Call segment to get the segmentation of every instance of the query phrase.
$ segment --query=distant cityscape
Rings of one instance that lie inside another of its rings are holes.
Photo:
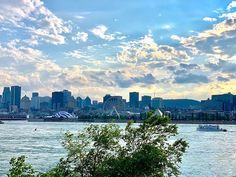
[[[139,92],[130,92],[128,101],[120,96],[114,96],[110,94],[106,94],[103,98],[102,102],[98,102],[97,100],[92,100],[88,95],[84,98],[78,97],[75,98],[70,90],[56,91],[52,92],[51,96],[42,96],[37,92],[33,92],[31,98],[25,95],[22,98],[21,86],[13,86],[9,87],[4,87],[2,95],[0,95],[0,118],[16,114],[19,116],[24,116],[28,115],[32,117],[39,117],[52,115],[58,112],[63,111],[80,116],[102,115],[106,114],[107,115],[131,115],[136,116],[151,110],[160,110],[164,113],[169,115],[173,119],[223,119],[232,120],[236,119],[236,96],[231,93],[212,95],[210,99],[200,101],[189,99],[164,99],[160,97],[152,97],[149,95],[140,95]]]

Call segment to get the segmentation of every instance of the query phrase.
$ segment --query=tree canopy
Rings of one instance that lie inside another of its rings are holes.
[[[154,177],[177,176],[180,174],[179,167],[183,154],[186,150],[187,146],[187,142],[182,139],[177,139],[174,141],[170,141],[170,137],[177,135],[177,126],[169,123],[169,118],[165,117],[159,117],[149,112],[144,122],[138,125],[130,121],[126,125],[125,129],[121,129],[118,124],[103,124],[105,125],[92,124],[77,134],[73,134],[69,132],[66,133],[62,144],[66,149],[68,153],[66,158],[62,158],[56,166],[48,171],[43,173],[35,171],[31,165],[26,163],[24,156],[11,159],[11,167],[8,174],[8,177],[35,177],[39,176],[46,177]]]

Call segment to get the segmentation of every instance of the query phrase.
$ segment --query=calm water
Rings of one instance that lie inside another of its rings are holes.
[[[0,177],[5,175],[9,167],[8,163],[11,157],[15,156],[24,155],[29,156],[28,161],[32,163],[35,168],[39,170],[45,170],[53,167],[62,156],[65,155],[65,151],[60,144],[64,133],[68,130],[75,132],[82,129],[88,124],[82,123],[62,123],[18,122],[4,122],[6,123],[0,126]],[[230,177],[236,174],[236,125],[222,125],[221,127],[230,131],[226,132],[197,132],[196,129],[197,125],[178,125],[180,134],[178,135],[189,142],[189,147],[188,151],[184,156],[183,162],[181,165],[182,177],[211,177],[215,176],[224,177]],[[121,124],[119,125],[123,126],[126,124]],[[33,130],[37,127],[37,131]]]

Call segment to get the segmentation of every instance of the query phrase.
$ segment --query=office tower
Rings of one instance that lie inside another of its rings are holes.
[[[33,92],[32,94],[31,105],[31,109],[35,110],[39,110],[40,108],[40,100],[39,93],[37,92]]]
[[[130,92],[129,94],[130,108],[139,108],[139,92]]]
[[[30,108],[31,104],[31,100],[30,102],[29,96],[28,98],[26,95],[23,97],[22,97],[20,105],[21,110],[26,111],[24,112],[28,112]]]
[[[88,96],[84,99],[83,104],[84,105],[82,106],[87,107],[91,106],[91,100]]]
[[[152,105],[151,103],[152,108],[157,109],[158,108],[162,108],[163,106],[163,99],[159,97],[156,97],[152,99]]]
[[[63,107],[67,107],[65,108],[69,107],[69,103],[71,100],[71,92],[67,90],[63,90]]]
[[[4,87],[2,97],[2,107],[8,111],[9,111],[11,99],[11,96],[10,87]]]
[[[63,107],[63,92],[55,91],[57,92],[52,92],[52,109],[55,111],[60,111]]]
[[[83,99],[81,97],[77,97],[76,100],[76,107],[81,109],[82,107],[83,109]]]
[[[11,86],[11,107],[14,109],[20,109],[21,92],[21,87],[19,86]]]
[[[145,96],[147,95],[143,96],[142,95],[141,104],[141,108],[146,108],[146,107],[150,108],[151,106],[151,96]]]
[[[40,97],[40,110],[43,111],[49,111],[51,108],[52,103],[51,102],[51,97],[47,96],[43,96],[45,97]]]

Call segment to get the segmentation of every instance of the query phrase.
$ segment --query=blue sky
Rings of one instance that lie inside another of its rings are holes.
[[[127,98],[129,91],[138,91],[142,94],[154,95],[166,98],[183,98],[204,99],[215,93],[231,92],[236,93],[235,81],[236,57],[236,1],[226,0],[170,0],[160,1],[152,0],[148,1],[140,0],[119,1],[97,0],[90,1],[84,0],[1,0],[0,13],[0,87],[19,84],[23,87],[23,94],[30,95],[32,91],[39,91],[41,95],[49,95],[52,90],[70,89],[74,95],[84,97],[89,95],[94,99],[101,100],[102,96],[108,93],[116,95],[121,95]]]

